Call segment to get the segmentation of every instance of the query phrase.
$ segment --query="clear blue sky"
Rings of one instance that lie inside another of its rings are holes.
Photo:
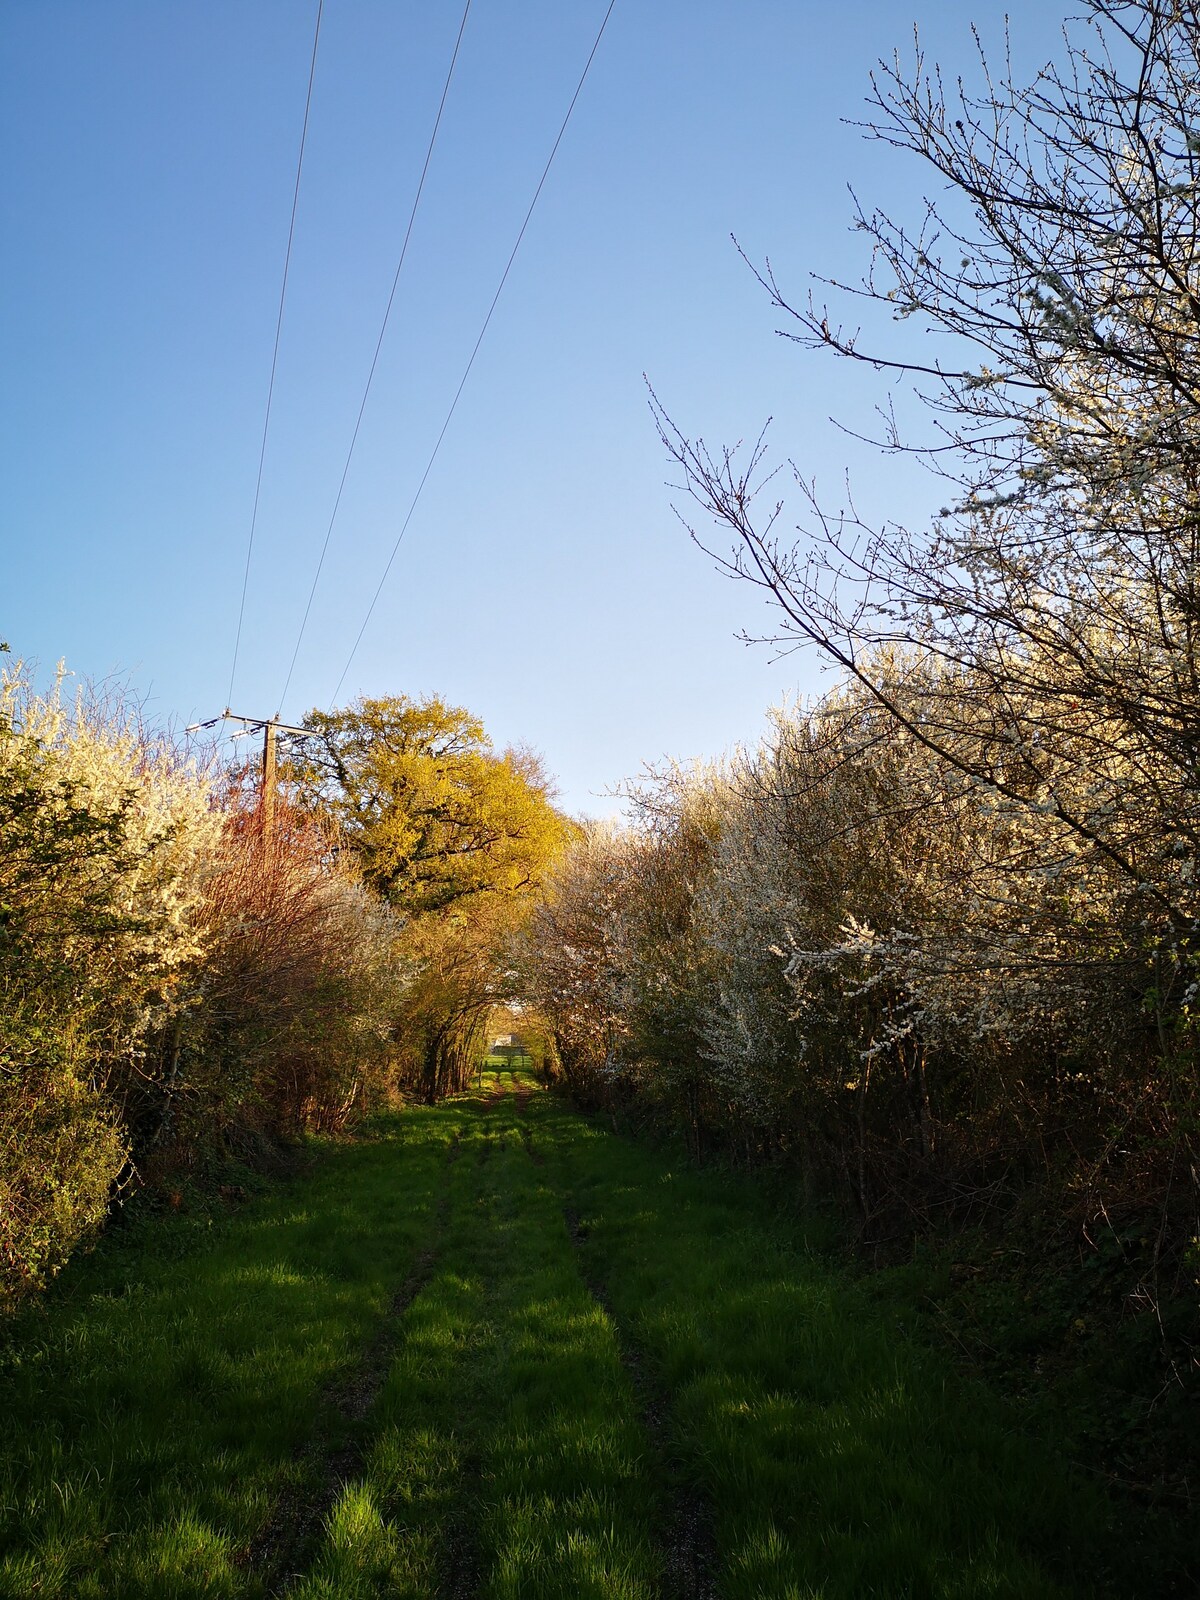
[[[768,705],[821,687],[817,662],[738,644],[736,631],[770,626],[753,593],[718,576],[679,527],[642,380],[645,371],[679,424],[716,444],[754,433],[771,414],[775,449],[836,494],[847,469],[867,510],[919,518],[937,502],[938,488],[862,451],[829,423],[830,414],[860,425],[884,393],[869,370],[845,371],[774,336],[777,319],[731,245],[731,232],[801,294],[810,270],[855,274],[865,265],[846,188],[915,215],[927,175],[871,145],[840,119],[858,117],[875,57],[911,46],[913,24],[950,73],[972,69],[971,19],[999,45],[1004,7],[933,0],[619,0],[463,398],[341,695],[437,692],[480,713],[499,745],[523,740],[542,751],[570,810],[608,811],[603,791],[650,760],[713,754],[758,734]],[[46,672],[60,656],[81,677],[124,676],[159,722],[212,716],[226,703],[316,5],[307,0],[9,0],[0,7],[0,111],[3,293],[0,508],[5,568],[0,634]],[[460,15],[460,1],[326,0],[234,709],[257,715],[276,710],[352,430]],[[457,384],[608,0],[475,0],[321,586],[283,717],[329,701]],[[1059,9],[1016,0],[1008,7],[1017,57],[1033,67],[1056,51]]]

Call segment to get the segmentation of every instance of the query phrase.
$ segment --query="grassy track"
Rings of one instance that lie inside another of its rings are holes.
[[[462,1101],[393,1118],[378,1140],[327,1149],[312,1176],[211,1226],[178,1218],[142,1238],[110,1239],[55,1297],[8,1329],[0,1371],[0,1596],[27,1597],[428,1597],[803,1600],[1086,1596],[1101,1591],[1105,1507],[1012,1426],[990,1396],[962,1384],[867,1297],[800,1249],[747,1188],[613,1138],[554,1099],[499,1074]]]

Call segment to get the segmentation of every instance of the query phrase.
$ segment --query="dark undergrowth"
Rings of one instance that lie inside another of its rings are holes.
[[[1028,1427],[1054,1439],[1065,1458],[1108,1490],[1142,1583],[1155,1587],[1131,1592],[1200,1593],[1200,1387],[1197,1358],[1200,1347],[1197,1298],[1174,1291],[1159,1298],[1137,1260],[1138,1241],[1103,1235],[1087,1245],[1014,1227],[963,1232],[947,1240],[918,1244],[910,1261],[867,1273],[864,1287],[882,1306],[901,1307],[931,1345],[941,1348],[960,1370],[979,1375],[1016,1404]]]

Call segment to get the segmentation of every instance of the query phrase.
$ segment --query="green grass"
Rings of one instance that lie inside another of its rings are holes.
[[[958,1378],[881,1305],[804,1248],[749,1184],[687,1167],[579,1121],[546,1096],[529,1110],[559,1187],[579,1210],[592,1272],[604,1282],[624,1336],[644,1351],[670,1401],[673,1425],[685,1470],[712,1510],[721,1560],[719,1592],[729,1600],[774,1596],[1027,1597],[1100,1592],[1104,1565],[1118,1557],[1107,1531],[1108,1508],[1092,1487],[1075,1481],[1048,1447],[1015,1431],[1014,1414],[987,1392]]]
[[[650,1532],[655,1490],[640,1470],[641,1435],[633,1395],[622,1371],[611,1326],[581,1282],[559,1206],[521,1144],[513,1102],[462,1101],[449,1172],[447,1215],[436,1271],[407,1311],[403,1343],[375,1413],[378,1436],[361,1480],[342,1495],[328,1540],[300,1593],[307,1598],[386,1593],[416,1597],[457,1591],[465,1574],[498,1600],[562,1596],[649,1600],[659,1563]]]
[[[958,1377],[881,1303],[804,1249],[752,1188],[616,1138],[533,1086],[522,1106],[508,1074],[486,1077],[478,1094],[387,1120],[375,1140],[325,1147],[312,1174],[223,1218],[171,1218],[108,1240],[47,1299],[6,1328],[0,1364],[0,1597],[253,1597],[285,1591],[308,1600],[476,1594],[496,1600],[652,1600],[672,1589],[673,1518],[682,1503],[707,1527],[713,1579],[723,1600],[1084,1596],[1098,1592],[1112,1554],[1100,1495],[1073,1480],[1045,1444],[1022,1436],[1002,1403]]]
[[[221,1595],[260,1593],[244,1557],[278,1497],[310,1491],[324,1434],[339,1427],[329,1400],[384,1316],[392,1288],[410,1270],[427,1232],[445,1162],[437,1124],[412,1122],[399,1139],[336,1149],[310,1177],[228,1219],[165,1219],[146,1237],[110,1240],[44,1308],[25,1313],[7,1331],[0,1366],[0,1414],[9,1420],[0,1439],[0,1596]]]

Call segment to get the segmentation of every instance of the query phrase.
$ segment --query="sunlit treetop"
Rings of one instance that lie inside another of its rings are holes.
[[[501,896],[515,901],[534,892],[563,839],[567,823],[552,803],[551,788],[537,757],[522,750],[497,754],[478,717],[435,696],[414,700],[402,695],[360,699],[342,711],[310,711],[304,725],[313,732],[294,771],[302,794],[336,824],[359,859],[365,882],[410,916],[440,910],[471,896]]]

